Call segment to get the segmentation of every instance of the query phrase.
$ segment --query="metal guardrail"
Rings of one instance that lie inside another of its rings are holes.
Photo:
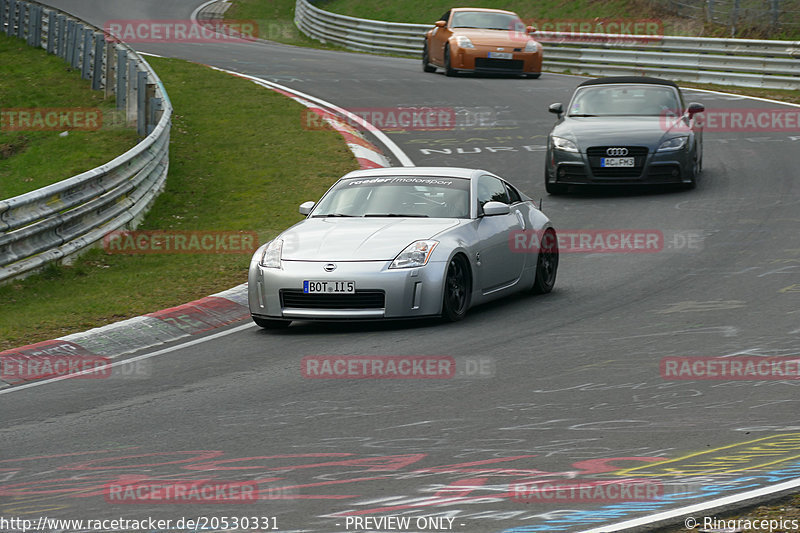
[[[550,71],[580,73],[595,75],[652,75],[680,81],[778,89],[795,89],[800,87],[800,42],[790,41],[707,38],[674,36],[599,34],[542,31],[534,34],[544,47],[544,68]],[[422,53],[424,33],[433,25],[392,23],[351,17],[324,11],[314,6],[307,0],[296,0],[295,23],[307,35],[323,42],[331,42],[357,51],[418,55]]]
[[[116,94],[116,108],[124,112],[129,123],[136,123],[141,140],[136,146],[106,164],[32,192],[0,201],[0,282],[25,275],[52,262],[60,261],[98,242],[110,231],[136,227],[157,195],[163,190],[169,164],[168,153],[172,106],[162,83],[148,63],[130,47],[113,39],[98,28],[58,10],[27,0],[0,0],[0,32],[26,40],[30,46],[40,47],[62,58],[86,79],[92,81],[92,88]]]

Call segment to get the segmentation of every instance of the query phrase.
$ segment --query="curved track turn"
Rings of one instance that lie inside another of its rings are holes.
[[[471,310],[464,321],[454,324],[296,325],[276,335],[251,327],[149,359],[154,373],[145,381],[68,380],[2,396],[1,514],[75,518],[276,515],[280,530],[345,531],[345,516],[453,517],[451,531],[577,531],[800,476],[800,381],[671,381],[662,379],[659,364],[668,356],[800,356],[800,231],[800,192],[795,175],[800,133],[706,133],[703,178],[695,191],[658,190],[587,193],[548,198],[543,189],[544,141],[553,121],[546,104],[567,99],[580,78],[546,73],[538,81],[422,74],[420,61],[299,48],[269,43],[140,45],[142,51],[193,60],[274,81],[349,108],[413,106],[453,107],[464,116],[482,117],[483,123],[450,131],[389,133],[416,164],[479,167],[504,175],[532,197],[544,196],[544,212],[562,229],[656,229],[665,235],[665,249],[658,253],[562,254],[556,289],[545,297],[519,297]],[[238,506],[119,505],[105,501],[101,486],[122,475],[180,479],[259,480],[263,487],[290,485],[291,497]],[[304,380],[299,361],[308,355],[445,355],[489,363],[490,374],[447,380]],[[553,484],[634,479],[652,480],[667,497],[654,502],[613,502],[549,499],[514,501],[512,485],[537,480]],[[49,0],[51,4],[101,26],[108,19],[187,19],[197,4],[191,0]],[[687,90],[687,99],[704,103],[708,109],[774,107],[766,102]],[[710,475],[677,476],[672,469],[700,459]],[[757,448],[781,451],[766,458]]]

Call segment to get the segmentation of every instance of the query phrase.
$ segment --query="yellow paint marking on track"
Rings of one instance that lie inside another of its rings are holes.
[[[759,469],[787,461],[800,459],[800,433],[790,433],[761,438],[690,454],[681,457],[617,471],[613,474],[625,476],[687,476],[721,474],[726,474]]]

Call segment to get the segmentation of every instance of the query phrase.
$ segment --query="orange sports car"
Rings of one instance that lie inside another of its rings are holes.
[[[460,72],[476,72],[516,74],[537,78],[541,75],[542,55],[542,46],[530,36],[534,29],[525,26],[516,13],[504,10],[472,8],[453,8],[445,13],[426,34],[422,60],[424,72],[434,72],[438,66],[443,68],[447,76],[452,76]]]

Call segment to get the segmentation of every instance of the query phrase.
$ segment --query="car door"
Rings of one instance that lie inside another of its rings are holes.
[[[429,56],[431,61],[439,65],[443,65],[444,51],[444,46],[447,42],[452,32],[447,26],[450,16],[450,10],[441,15],[443,16],[439,19],[447,24],[443,27],[435,27],[432,31],[429,44]]]
[[[518,208],[511,206],[508,214],[489,216],[483,215],[482,206],[490,200],[510,204],[509,194],[503,181],[492,175],[482,175],[478,178],[477,191],[478,211],[479,219],[477,225],[477,248],[476,259],[478,263],[477,278],[480,289],[485,294],[501,289],[514,283],[521,275],[525,260],[525,254],[513,252],[510,245],[511,232],[524,229],[524,220]]]

